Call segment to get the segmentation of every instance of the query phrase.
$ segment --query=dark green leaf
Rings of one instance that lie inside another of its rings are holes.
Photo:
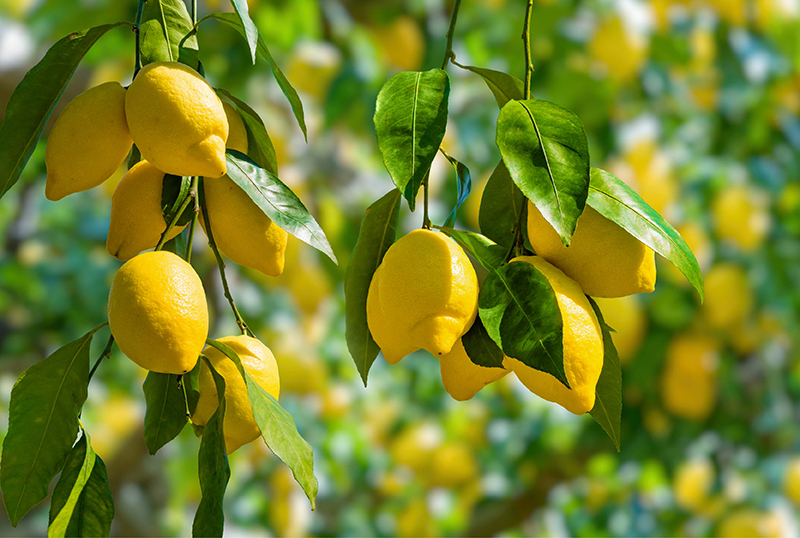
[[[291,234],[327,255],[334,263],[338,263],[334,253],[322,229],[297,196],[276,176],[258,165],[245,155],[237,151],[229,149],[226,154],[228,176],[245,191],[261,210],[276,224]]]
[[[465,251],[482,265],[486,269],[490,271],[505,263],[508,252],[507,248],[495,243],[490,239],[478,233],[453,229],[451,228],[441,227],[440,230],[455,240]]]
[[[193,23],[183,0],[145,0],[140,29],[140,58],[142,66],[159,61],[171,61],[183,63],[194,69],[198,70],[198,45],[196,36],[193,30]]]
[[[244,369],[238,356],[231,348],[217,341],[208,339],[207,343],[229,357],[236,365],[246,384],[254,418],[261,431],[262,438],[273,453],[289,466],[297,483],[301,486],[311,503],[312,511],[315,507],[315,500],[318,489],[318,483],[313,471],[313,452],[311,447],[299,434],[292,416],[268,393],[250,377]]]
[[[245,32],[245,37],[249,47],[251,54],[252,63],[255,64],[256,60],[256,56],[259,37],[259,33],[256,26],[249,16],[248,5],[247,0],[230,0],[239,19],[241,25]]]
[[[81,436],[68,455],[58,481],[53,491],[51,498],[49,514],[48,537],[64,537],[78,500],[92,472],[95,462],[95,453],[87,442],[87,434],[83,431]]]
[[[601,169],[592,168],[589,194],[587,203],[605,217],[617,223],[632,235],[676,266],[696,289],[702,301],[704,294],[704,287],[702,275],[697,260],[689,247],[677,231],[656,211],[652,208],[629,186],[611,174]]]
[[[470,71],[482,77],[484,81],[492,92],[496,100],[499,107],[501,108],[510,100],[520,100],[524,99],[524,85],[522,81],[511,75],[498,71],[470,66],[465,66],[453,61],[456,66]]]
[[[307,141],[307,130],[304,118],[304,113],[301,101],[296,91],[292,86],[273,58],[262,37],[259,34],[258,39],[257,51],[269,64],[279,86],[289,102],[300,127]],[[212,18],[218,20],[231,26],[244,36],[246,36],[246,30],[237,15],[233,13],[214,13],[206,16],[202,20]]]
[[[467,354],[471,361],[478,366],[487,367],[503,368],[503,363],[505,356],[503,352],[491,338],[483,325],[480,317],[476,317],[475,321],[468,331],[462,337],[462,343]]]
[[[599,307],[594,300],[588,298],[601,326],[604,345],[603,367],[596,388],[596,396],[595,405],[589,413],[607,433],[619,452],[620,449],[620,431],[622,406],[621,383],[621,371],[620,360],[612,339],[611,329],[605,322]]]
[[[456,204],[445,222],[443,226],[451,227],[455,224],[456,216],[458,209],[466,200],[470,193],[472,185],[471,175],[468,168],[461,162],[442,151],[444,155],[454,168],[456,173],[457,187],[457,195]]]
[[[12,94],[5,111],[5,118],[0,129],[0,198],[16,183],[35,148],[44,127],[52,111],[82,58],[98,39],[110,29],[128,23],[118,23],[100,26],[70,34],[57,42],[48,50],[43,59],[28,72]]]
[[[0,466],[0,482],[7,511],[13,527],[32,508],[47,496],[49,483],[62,469],[78,433],[78,415],[86,399],[89,373],[89,349],[95,329],[77,340],[70,342],[24,372],[12,389],[9,407],[9,427],[3,444],[2,459]]]
[[[527,198],[531,200],[560,236],[563,243],[568,245],[586,202],[589,185],[589,158],[587,138],[580,119],[573,113],[550,102],[534,99],[522,101],[509,101],[502,109],[498,118],[496,141],[512,179]]]
[[[223,536],[224,522],[223,500],[230,475],[230,470],[227,455],[223,427],[226,408],[225,396],[225,382],[222,376],[217,373],[208,358],[203,358],[213,377],[217,390],[219,405],[204,427],[199,452],[198,461],[199,465],[198,474],[202,496],[195,515],[192,528],[192,535],[198,537],[219,537]]]
[[[372,337],[367,324],[366,307],[368,291],[374,272],[380,264],[385,253],[395,240],[401,193],[396,188],[368,207],[362,221],[357,242],[346,270],[345,278],[346,320],[346,336],[348,348],[366,387],[368,373],[380,350]]]
[[[200,361],[198,361],[194,368],[189,373],[184,374],[181,382],[186,398],[188,405],[188,411],[190,415],[194,413],[199,397],[199,381]]]
[[[187,406],[183,390],[178,381],[179,375],[149,372],[143,385],[146,403],[146,413],[144,423],[144,435],[145,443],[151,455],[155,454],[158,450],[173,439],[180,433],[187,422],[186,410]]]
[[[520,221],[520,216],[525,209],[526,201],[525,197],[513,181],[505,165],[501,160],[490,177],[483,191],[479,212],[479,226],[482,233],[497,243],[509,248],[513,243],[515,238],[514,229]]]
[[[384,163],[394,183],[407,199],[413,212],[417,193],[443,140],[447,123],[448,102],[450,87],[447,73],[439,68],[424,72],[400,72],[391,77],[384,85],[377,98],[374,120],[378,145],[383,157]]]
[[[171,223],[190,193],[192,181],[190,177],[184,176],[183,177],[170,174],[165,174],[162,180],[161,207],[164,220],[167,224]],[[184,226],[190,222],[194,215],[192,204],[189,204],[182,213],[175,226]]]
[[[479,314],[488,334],[507,356],[515,358],[532,368],[551,374],[569,389],[564,367],[562,319],[555,293],[546,277],[535,267],[527,262],[519,261],[504,265],[489,273],[480,292],[479,301]]]
[[[216,92],[232,103],[236,107],[242,118],[248,134],[248,156],[261,167],[276,175],[278,174],[277,156],[275,150],[265,126],[259,115],[250,107],[244,102],[235,97],[225,90],[217,89]]]

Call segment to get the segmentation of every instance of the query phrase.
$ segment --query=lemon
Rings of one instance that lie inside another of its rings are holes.
[[[603,365],[604,352],[602,332],[592,307],[579,285],[557,268],[538,256],[528,256],[514,258],[510,263],[530,263],[544,275],[554,290],[563,321],[563,355],[565,374],[570,385],[569,389],[552,375],[532,368],[513,358],[509,358],[509,366],[528,389],[544,399],[558,404],[574,414],[581,414],[591,411],[595,402],[595,390]]]
[[[140,161],[129,170],[117,187],[112,198],[110,222],[106,246],[109,253],[121,261],[127,261],[142,251],[156,246],[167,226],[161,209],[162,184],[165,174],[146,161]],[[168,235],[168,239],[175,237],[184,229],[175,225]]]
[[[429,512],[425,496],[417,496],[409,501],[409,503],[397,514],[396,535],[400,537],[428,537],[430,538],[440,536],[434,520]]]
[[[424,59],[425,49],[425,37],[417,22],[411,17],[407,15],[401,15],[386,26],[372,28],[370,32],[378,45],[380,54],[384,63],[403,71],[410,71],[417,70]]]
[[[224,378],[226,408],[223,429],[227,451],[229,455],[242,446],[257,439],[262,434],[255,421],[245,382],[235,364],[225,354],[210,346],[204,353],[212,364],[216,372]],[[253,380],[277,400],[280,390],[278,367],[274,356],[270,349],[257,339],[245,335],[222,337],[218,341],[233,349],[239,357],[243,367]],[[218,407],[218,395],[212,375],[204,361],[200,366],[199,387],[199,399],[191,421],[198,425],[205,425]]]
[[[213,90],[199,74],[188,66],[175,62],[154,62],[143,67],[128,89],[125,101],[125,111],[132,138],[144,158],[166,173],[182,176],[205,176],[215,178],[222,176],[226,172],[225,147],[229,129],[222,103]]]
[[[753,291],[746,272],[742,266],[729,262],[722,262],[713,266],[706,274],[704,279],[705,299],[701,312],[711,326],[718,329],[729,330],[742,325],[751,312],[754,302]]]
[[[778,538],[785,535],[783,530],[783,526],[778,515],[772,513],[760,511],[748,508],[742,508],[727,516],[723,519],[718,528],[716,535],[720,538]]]
[[[111,332],[121,351],[137,364],[148,370],[161,373],[184,374],[193,368],[205,344],[209,325],[207,304],[202,283],[192,267],[175,254],[165,251],[142,253],[125,263],[116,273],[109,293],[108,315]]]
[[[602,312],[605,322],[616,331],[611,335],[622,364],[628,364],[639,349],[645,336],[647,328],[647,317],[643,307],[636,296],[627,296],[620,298],[598,298],[596,301]]]
[[[682,463],[676,470],[673,485],[673,491],[676,504],[682,508],[694,512],[699,511],[707,502],[716,477],[716,472],[712,463],[706,459],[697,459]]]
[[[569,247],[564,247],[558,234],[544,218],[536,207],[528,201],[528,231],[530,242],[536,254],[555,266],[578,283],[587,295],[601,297],[618,297],[639,293],[648,293],[654,290],[656,275],[654,252],[617,224],[606,218],[587,204],[579,219]]]
[[[126,91],[118,82],[109,82],[92,88],[75,97],[58,117],[48,138],[45,156],[47,175],[45,194],[47,199],[55,201],[75,192],[87,190],[99,185],[111,176],[126,158],[133,142],[129,131],[124,107]]]
[[[698,421],[705,420],[712,412],[716,402],[717,395],[716,376],[719,359],[719,345],[716,339],[709,335],[690,333],[674,337],[667,348],[665,365],[661,377],[661,397],[665,409],[673,415],[686,419]]]
[[[263,212],[241,187],[236,184],[227,175],[217,179],[208,179],[203,182],[206,210],[206,216],[210,222],[215,243],[221,251],[237,264],[257,270],[269,276],[279,276],[283,271],[288,234],[267,216]],[[205,232],[205,217],[200,222]]]
[[[419,475],[423,475],[427,473],[430,467],[430,461],[437,448],[443,444],[443,433],[439,424],[428,422],[407,425],[393,440],[389,451],[393,461],[399,465],[407,467]]]
[[[509,370],[505,368],[499,368],[483,367],[476,364],[470,359],[465,350],[460,338],[455,344],[450,352],[440,357],[440,368],[442,380],[445,389],[455,400],[462,401],[469,400],[485,386],[498,380],[508,374]],[[505,366],[508,359],[504,359]]]
[[[796,506],[800,506],[800,456],[794,455],[787,464],[784,476],[783,489],[784,493],[789,500],[793,502]]]
[[[222,101],[223,108],[225,113],[227,122],[229,127],[229,132],[226,144],[226,148],[235,150],[240,152],[246,154],[249,148],[247,132],[241,116],[235,107],[226,101]]]
[[[476,317],[478,305],[478,283],[475,271],[466,255],[454,240],[438,231],[418,229],[404,236],[390,247],[372,278],[367,299],[367,322],[373,337],[390,364],[395,364],[408,354],[422,348],[439,357],[450,352],[457,340],[468,330]]]
[[[745,252],[752,252],[763,244],[771,227],[771,213],[769,205],[769,198],[762,192],[743,185],[737,185],[724,188],[715,198],[712,205],[712,215],[716,234],[721,241],[731,242]]]
[[[589,50],[592,57],[604,64],[611,78],[620,83],[628,82],[637,76],[647,58],[647,45],[642,39],[627,32],[620,18],[614,17],[602,22],[595,32],[589,44]]]
[[[479,469],[473,450],[464,442],[456,442],[450,441],[442,444],[434,451],[429,462],[430,470],[425,476],[425,480],[430,486],[451,488],[463,485],[479,475]]]

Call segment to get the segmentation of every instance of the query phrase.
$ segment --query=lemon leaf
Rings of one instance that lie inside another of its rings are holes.
[[[505,165],[501,159],[489,179],[484,189],[479,210],[479,226],[482,233],[497,243],[509,248],[515,240],[514,229],[519,221],[521,213],[525,210],[526,202],[525,197],[513,181]]]
[[[581,121],[575,114],[553,103],[540,100],[531,99],[522,101],[510,101],[503,106],[497,121],[496,141],[504,162],[513,181],[526,197],[531,200],[560,236],[564,245],[568,246],[586,202],[589,185],[589,158],[587,137]]]
[[[265,126],[259,115],[243,101],[235,97],[225,90],[219,89],[215,91],[231,102],[236,108],[243,120],[248,136],[248,154],[258,165],[272,173],[277,175],[278,171],[277,158],[275,150]]]
[[[480,76],[492,92],[497,102],[498,107],[502,108],[509,100],[519,100],[523,99],[524,83],[517,78],[506,73],[490,69],[462,65],[455,61],[452,62],[461,68],[472,72]]]
[[[179,382],[179,375],[159,373],[150,371],[143,384],[146,406],[146,412],[144,422],[144,440],[150,454],[154,455],[158,450],[177,436],[182,430],[187,422],[186,409],[186,399]]]
[[[463,250],[476,260],[486,269],[490,271],[495,269],[504,263],[507,252],[507,248],[496,244],[494,241],[480,234],[473,232],[458,230],[446,227],[436,227],[441,231],[456,241]]]
[[[633,189],[610,173],[598,168],[592,168],[589,192],[587,203],[605,217],[617,223],[632,235],[676,266],[696,289],[702,301],[704,294],[704,287],[702,274],[697,260],[686,242],[674,228],[656,211],[645,202]]]
[[[327,255],[334,263],[338,263],[334,253],[322,229],[297,196],[275,175],[258,165],[247,156],[237,151],[228,149],[226,153],[228,177],[246,192],[256,204],[272,221],[291,234]]]
[[[385,165],[395,185],[404,194],[413,212],[417,193],[443,140],[446,128],[450,85],[447,73],[439,68],[424,72],[408,71],[398,73],[389,78],[378,94],[373,122],[375,126],[378,145]]]
[[[601,326],[603,336],[604,350],[603,366],[596,387],[595,405],[589,413],[602,428],[607,432],[619,453],[620,450],[620,436],[622,403],[621,386],[622,382],[620,360],[611,335],[611,329],[604,320],[600,308],[593,299],[588,298]]]
[[[192,182],[190,177],[184,176],[178,176],[170,174],[165,174],[162,180],[161,201],[161,205],[162,213],[165,223],[170,223],[174,219],[185,200],[189,196]],[[175,226],[184,226],[190,222],[194,215],[192,204],[189,204],[182,213]]]
[[[484,367],[503,368],[503,361],[505,357],[503,352],[491,338],[483,324],[480,317],[476,317],[475,321],[468,331],[462,337],[462,343],[467,355],[474,364]]]
[[[223,500],[230,474],[230,469],[227,457],[223,428],[226,407],[224,378],[215,371],[210,361],[202,356],[212,375],[217,389],[219,405],[204,427],[199,450],[198,461],[198,474],[202,496],[195,515],[192,528],[192,535],[207,537],[223,535],[224,521]]]
[[[139,32],[140,54],[141,66],[158,61],[169,61],[180,62],[194,69],[198,69],[198,44],[192,21],[183,0],[147,0],[144,6]]]
[[[555,293],[547,278],[537,269],[528,263],[509,263],[491,271],[485,280],[479,296],[479,314],[488,334],[507,356],[515,358],[530,367],[552,375],[569,389],[570,387],[565,373],[563,354],[563,330],[561,314]]]
[[[13,387],[9,407],[9,420],[8,431],[4,441],[0,466],[0,483],[7,512],[13,526],[32,508],[47,496],[49,483],[62,469],[78,433],[78,415],[86,399],[89,374],[89,350],[95,329],[82,337],[67,344],[25,371]]]
[[[83,431],[81,437],[70,452],[52,495],[49,516],[48,537],[60,538],[66,536],[109,536],[114,514],[114,503],[108,482],[107,471],[102,459],[93,451],[87,434]]]
[[[470,193],[472,186],[472,180],[469,170],[465,165],[442,150],[443,154],[453,167],[456,173],[456,185],[457,197],[455,205],[445,222],[443,226],[452,227],[455,223],[457,212],[460,207],[466,200]]]
[[[251,55],[252,63],[255,64],[259,37],[259,31],[249,15],[247,0],[231,0],[231,3],[236,13],[245,32],[244,36],[247,42]]]
[[[261,431],[262,438],[273,453],[289,466],[297,483],[301,486],[310,501],[312,509],[315,509],[315,500],[318,490],[318,483],[313,470],[313,452],[311,447],[299,433],[291,415],[245,371],[236,352],[228,346],[218,341],[209,339],[207,343],[224,354],[234,362],[245,382],[255,421]]]
[[[16,183],[35,148],[46,122],[78,65],[83,57],[99,38],[112,28],[128,23],[117,23],[99,26],[73,33],[56,42],[47,52],[41,61],[28,71],[11,96],[5,111],[5,116],[0,130],[0,198]]]
[[[346,270],[344,286],[345,292],[346,339],[349,351],[366,387],[368,373],[380,350],[371,335],[367,322],[366,306],[369,287],[375,271],[380,264],[387,250],[395,241],[401,194],[398,189],[394,189],[368,207],[362,222],[357,241]]]

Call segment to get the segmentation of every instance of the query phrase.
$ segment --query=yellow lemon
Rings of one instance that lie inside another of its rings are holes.
[[[601,297],[618,297],[639,293],[648,293],[654,290],[656,275],[654,252],[618,225],[605,217],[588,205],[580,217],[569,247],[564,247],[558,234],[529,200],[528,205],[528,233],[531,244],[536,254],[552,264],[578,283],[587,295]]]
[[[367,298],[367,322],[373,337],[390,364],[395,364],[408,354],[422,348],[439,357],[450,352],[457,340],[468,330],[476,317],[478,305],[478,283],[475,271],[466,255],[454,240],[438,231],[419,229],[411,232],[400,239],[388,249],[382,262],[373,276]]]
[[[478,465],[473,451],[465,442],[446,442],[438,447],[433,453],[429,463],[431,471],[423,477],[430,486],[450,488],[463,485],[479,475]]]
[[[87,190],[97,186],[110,177],[126,158],[133,142],[129,131],[124,107],[126,91],[118,82],[109,82],[92,88],[75,97],[58,117],[48,138],[45,156],[47,175],[45,194],[47,199],[55,201],[75,192]]]
[[[646,333],[647,325],[647,316],[637,297],[633,296],[627,296],[620,298],[598,298],[596,301],[602,312],[605,322],[617,332],[612,333],[612,338],[622,364],[628,363],[635,355],[641,345]]]
[[[163,217],[161,204],[162,194],[162,186],[165,174],[146,161],[140,161],[129,170],[117,187],[112,198],[110,222],[106,246],[109,253],[121,261],[127,261],[144,250],[155,247],[168,226]],[[167,239],[175,237],[183,230],[184,226],[174,226]]]
[[[186,65],[175,62],[154,62],[143,67],[128,89],[125,101],[125,112],[132,137],[143,157],[164,172],[181,176],[205,176],[215,178],[222,176],[226,172],[225,147],[229,129],[222,103],[213,90],[197,72]]]
[[[771,227],[771,213],[769,205],[769,198],[762,192],[744,185],[727,186],[717,195],[712,204],[712,213],[715,231],[720,240],[731,242],[745,252],[752,252],[762,245]]]
[[[409,503],[397,514],[396,534],[400,537],[426,537],[430,538],[440,536],[437,527],[428,509],[425,496],[417,496],[409,501]]]
[[[245,382],[235,364],[225,354],[210,346],[204,353],[213,366],[216,372],[224,378],[226,408],[223,429],[227,452],[230,454],[242,446],[256,439],[262,434],[255,421]],[[279,374],[276,360],[270,349],[257,339],[245,335],[222,337],[219,341],[234,350],[240,358],[243,367],[253,380],[277,400],[280,392]],[[200,366],[199,385],[200,396],[191,421],[199,425],[205,425],[218,407],[218,395],[212,375],[204,361]]]
[[[712,463],[705,459],[698,459],[682,463],[676,470],[673,485],[673,491],[676,504],[682,508],[694,512],[700,510],[706,503],[715,480],[716,472]]]
[[[717,394],[716,377],[719,359],[719,345],[716,339],[707,335],[690,333],[674,337],[667,348],[665,365],[661,377],[661,397],[665,409],[673,415],[686,419],[698,421],[705,420],[712,412],[716,402]]]
[[[768,512],[760,511],[748,508],[741,508],[724,518],[720,524],[715,535],[720,538],[778,538],[784,535],[783,526],[779,517],[775,514]]]
[[[249,148],[247,132],[241,116],[235,107],[226,101],[222,101],[223,108],[225,113],[229,128],[229,132],[226,144],[226,148],[236,150],[246,155]]]
[[[440,368],[442,380],[445,389],[455,400],[462,401],[469,400],[485,386],[498,380],[508,374],[509,370],[505,368],[499,368],[483,367],[476,364],[470,359],[465,350],[460,338],[455,344],[450,352],[440,357]],[[507,365],[507,359],[504,359],[503,365]]]
[[[591,56],[604,64],[608,70],[609,75],[615,80],[621,83],[625,83],[636,77],[647,58],[647,45],[644,40],[627,32],[620,18],[615,17],[606,20],[597,28],[589,44],[589,49]]]
[[[137,364],[148,370],[161,373],[184,374],[193,368],[205,344],[209,325],[207,304],[202,282],[192,267],[177,255],[165,250],[140,254],[125,263],[116,273],[109,293],[108,314],[110,329],[121,351]]]
[[[731,329],[741,325],[751,312],[754,301],[752,288],[744,268],[736,264],[728,262],[724,262],[714,265],[704,277],[705,299],[701,312],[712,327],[719,329]]]
[[[412,71],[418,69],[424,59],[425,49],[425,37],[416,21],[408,15],[401,15],[393,20],[388,26],[372,29],[371,33],[378,44],[381,55],[386,64],[404,71]]]
[[[800,506],[800,456],[794,455],[787,464],[784,476],[783,491],[787,498],[792,501],[795,505]]]
[[[550,374],[531,368],[520,361],[510,358],[509,365],[523,384],[531,391],[544,399],[558,404],[574,414],[581,414],[591,411],[595,402],[595,390],[603,365],[604,352],[602,331],[592,307],[579,285],[557,268],[538,256],[528,256],[514,258],[510,263],[529,263],[535,267],[545,276],[555,292],[563,323],[563,356],[565,373],[571,388],[568,388]]]
[[[406,426],[393,440],[390,449],[390,455],[395,463],[407,467],[419,475],[427,473],[430,467],[431,458],[436,450],[443,442],[443,433],[439,425],[431,422],[422,422]]]
[[[257,270],[269,276],[279,276],[283,271],[288,234],[263,213],[247,193],[226,175],[221,178],[203,180],[206,210],[205,216],[210,222],[214,239],[220,250],[237,264]],[[206,231],[205,218],[201,218],[201,226]]]

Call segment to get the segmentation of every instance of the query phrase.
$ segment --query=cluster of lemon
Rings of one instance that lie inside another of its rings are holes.
[[[205,211],[200,224],[213,223],[213,236],[220,250],[237,263],[277,277],[283,270],[287,233],[272,222],[226,174],[226,147],[246,153],[249,145],[243,121],[233,106],[222,101],[199,73],[177,62],[154,62],[143,67],[127,90],[116,82],[104,83],[77,96],[61,113],[49,137],[46,152],[47,179],[46,197],[53,200],[100,185],[122,164],[135,143],[143,159],[131,167],[114,191],[107,245],[108,252],[125,263],[116,273],[109,295],[108,315],[111,332],[121,351],[138,365],[153,372],[183,375],[194,368],[205,345],[209,330],[208,310],[202,282],[190,264],[169,251],[141,252],[155,247],[168,227],[162,212],[162,188],[167,180],[181,181],[167,176],[204,176]],[[242,378],[233,362],[213,347],[204,353],[226,382],[226,413],[223,431],[229,453],[260,436]],[[279,397],[278,365],[271,351],[260,341],[245,335],[220,339],[237,352],[246,371],[273,397]],[[219,404],[216,387],[206,363],[200,365],[199,399],[192,421],[204,426]],[[184,227],[174,226],[167,238],[175,237]]]
[[[441,232],[423,229],[413,231],[400,239],[389,248],[373,276],[367,297],[367,321],[371,333],[388,363],[395,364],[408,354],[423,348],[439,358],[443,385],[455,400],[469,400],[482,388],[513,371],[529,390],[545,399],[559,404],[574,414],[586,413],[594,407],[596,385],[602,369],[604,353],[602,330],[587,296],[617,297],[654,291],[656,273],[654,252],[618,225],[587,206],[580,218],[570,246],[564,248],[558,235],[530,201],[528,207],[528,236],[537,256],[519,256],[508,263],[530,263],[545,276],[555,293],[563,324],[563,360],[569,389],[551,375],[532,368],[512,357],[505,357],[502,368],[483,367],[473,363],[466,353],[461,338],[471,327],[477,315],[479,288],[477,275],[467,256],[456,242]]]

